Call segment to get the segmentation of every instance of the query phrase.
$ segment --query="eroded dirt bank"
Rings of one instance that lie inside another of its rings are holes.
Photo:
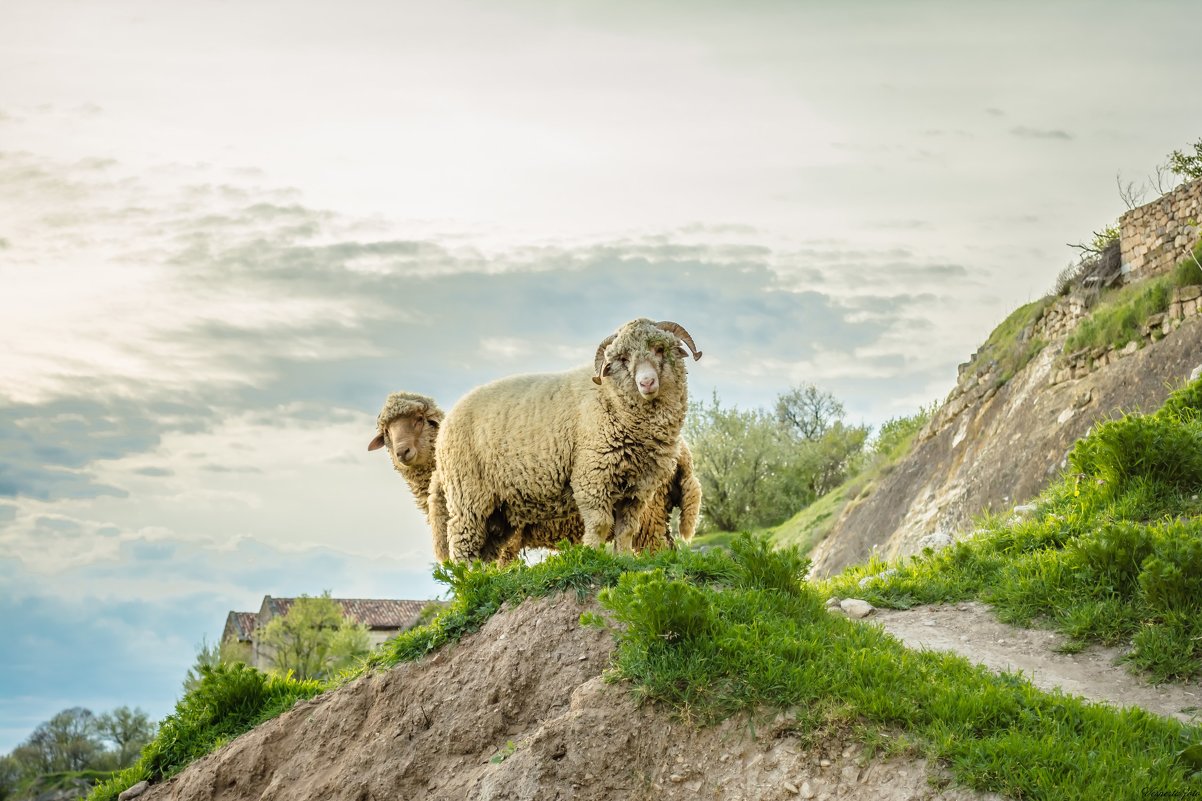
[[[245,735],[142,796],[149,801],[299,801],[425,799],[564,799],[727,799],[739,801],[804,798],[885,801],[995,799],[999,796],[946,787],[947,779],[920,760],[867,760],[854,743],[831,739],[809,748],[770,722],[759,721],[754,736],[746,721],[732,720],[705,730],[672,720],[666,712],[651,705],[636,706],[627,687],[606,683],[601,675],[613,650],[610,634],[578,625],[585,608],[569,595],[525,602],[518,608],[495,616],[480,632],[430,658],[363,679],[306,703]]]

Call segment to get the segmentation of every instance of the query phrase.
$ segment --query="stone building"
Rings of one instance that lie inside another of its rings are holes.
[[[412,627],[419,621],[422,611],[431,601],[423,600],[370,599],[331,599],[341,607],[344,617],[367,627],[372,648]],[[247,647],[253,667],[266,670],[269,666],[265,654],[261,653],[256,635],[272,618],[286,614],[297,598],[276,598],[266,594],[258,612],[245,612],[229,611],[221,639],[222,644],[232,641]]]

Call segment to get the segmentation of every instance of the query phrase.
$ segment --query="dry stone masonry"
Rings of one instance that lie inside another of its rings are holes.
[[[1202,218],[1202,180],[1194,180],[1180,186],[1156,200],[1127,212],[1119,219],[1122,272],[1126,283],[1170,271],[1199,241]]]
[[[1173,289],[1167,312],[1153,315],[1145,322],[1142,331],[1142,340],[1128,342],[1124,347],[1097,348],[1078,351],[1060,358],[1049,380],[1052,385],[1084,377],[1092,372],[1133,354],[1149,342],[1156,341],[1177,330],[1185,320],[1202,312],[1202,286],[1194,285]]]

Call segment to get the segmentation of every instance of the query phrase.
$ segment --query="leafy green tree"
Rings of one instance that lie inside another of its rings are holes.
[[[1173,150],[1169,157],[1169,170],[1187,180],[1202,178],[1202,138],[1192,145],[1194,151],[1193,155],[1179,150]]]
[[[188,669],[183,682],[183,690],[185,694],[193,691],[199,686],[202,676],[202,667],[214,667],[221,662],[219,645],[207,643],[207,638],[203,638],[198,647],[194,665]]]
[[[862,463],[862,454],[869,432],[868,427],[848,425],[836,420],[818,439],[799,444],[803,475],[810,498],[821,497],[858,472]]]
[[[705,528],[731,531],[773,524],[783,519],[811,500],[799,471],[802,465],[797,448],[775,417],[761,410],[741,410],[736,407],[723,407],[715,393],[711,401],[692,403],[684,434],[694,454],[694,469],[703,490],[703,523]]]
[[[131,709],[127,706],[121,706],[96,718],[96,728],[101,739],[113,745],[117,766],[123,768],[133,764],[144,747],[153,738],[156,726],[150,719],[146,712],[138,708]]]
[[[859,469],[869,428],[843,423],[844,407],[833,395],[807,383],[778,396],[772,412],[723,407],[715,394],[710,402],[692,403],[684,432],[694,454],[695,471],[703,490],[703,525],[704,529],[739,530],[775,525],[839,484]]]
[[[328,590],[318,597],[302,596],[294,601],[285,615],[273,618],[259,633],[259,646],[271,662],[273,671],[281,674],[292,673],[294,677],[301,680],[326,678],[368,654],[370,650],[370,641],[367,629],[344,618],[339,604],[331,598]]]

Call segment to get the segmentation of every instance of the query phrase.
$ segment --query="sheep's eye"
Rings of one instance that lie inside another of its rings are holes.
[[[427,419],[427,424],[433,428],[437,428],[438,424],[437,420],[431,419]]]
[[[664,353],[664,347],[661,345],[656,345],[654,348],[654,352],[658,355],[662,356]]]

